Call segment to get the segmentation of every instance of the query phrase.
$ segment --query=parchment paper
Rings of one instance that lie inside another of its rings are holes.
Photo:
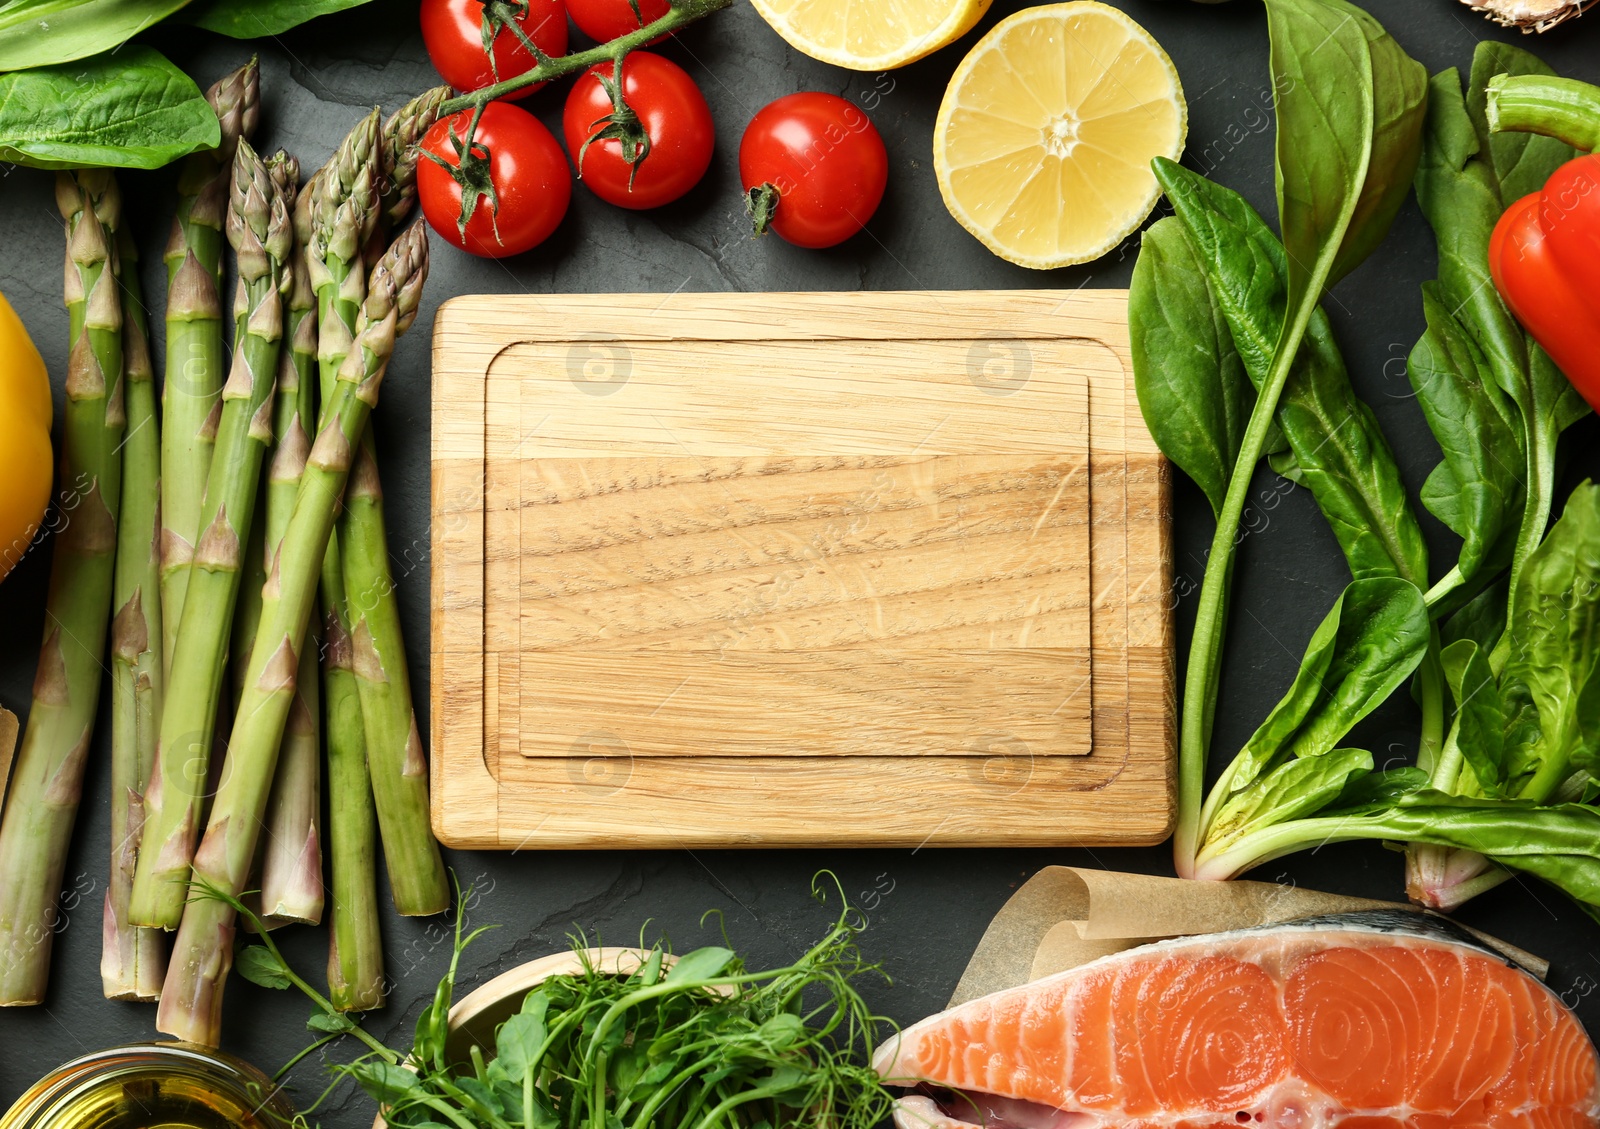
[[[983,936],[950,1001],[950,1006],[1080,965],[1103,956],[1160,939],[1271,924],[1313,915],[1377,909],[1423,912],[1413,905],[1342,896],[1288,885],[1251,881],[1205,882],[1082,868],[1046,867],[1025,883],[998,913]],[[1474,935],[1543,980],[1549,962],[1473,929]]]
[[[0,706],[0,810],[2,810],[14,757],[19,726],[16,716]]]

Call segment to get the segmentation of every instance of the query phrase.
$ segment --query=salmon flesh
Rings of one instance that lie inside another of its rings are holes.
[[[1240,1129],[1590,1129],[1600,1117],[1596,1051],[1579,1021],[1549,988],[1447,924],[1409,913],[1378,911],[1157,943],[1122,952],[1041,980],[966,1003],[913,1025],[880,1049],[873,1064],[887,1084],[915,1088],[895,1109],[898,1129]]]

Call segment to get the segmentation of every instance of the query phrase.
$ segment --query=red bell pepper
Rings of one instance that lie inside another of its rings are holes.
[[[1541,192],[1530,194],[1511,206],[1496,225],[1489,247],[1489,267],[1496,287],[1515,316],[1547,352],[1589,404],[1600,411],[1600,155],[1589,155],[1569,161],[1552,175]]]

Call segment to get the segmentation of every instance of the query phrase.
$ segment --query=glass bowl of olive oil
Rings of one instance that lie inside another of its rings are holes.
[[[277,1085],[250,1064],[213,1050],[179,1043],[154,1043],[118,1047],[80,1057],[57,1068],[27,1091],[0,1119],[0,1129],[291,1129],[296,1113]]]

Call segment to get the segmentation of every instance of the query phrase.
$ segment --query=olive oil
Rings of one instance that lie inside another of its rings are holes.
[[[246,1063],[211,1050],[180,1044],[148,1044],[115,1048],[82,1057],[58,1068],[25,1093],[0,1120],[0,1129],[290,1129],[295,1111],[271,1080]]]

